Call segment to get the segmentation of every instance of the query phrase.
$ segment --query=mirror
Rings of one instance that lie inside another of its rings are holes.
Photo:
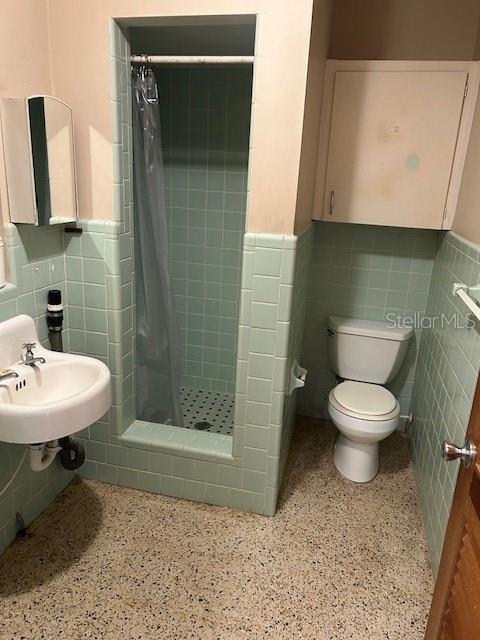
[[[5,99],[0,102],[8,199],[11,222],[42,225],[70,222],[77,220],[77,208],[72,115],[71,109],[64,103],[56,98],[48,96],[33,96],[26,99]]]

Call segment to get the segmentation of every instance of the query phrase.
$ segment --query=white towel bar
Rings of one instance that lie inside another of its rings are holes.
[[[463,283],[453,283],[453,294],[458,296],[465,304],[475,316],[480,321],[480,307],[478,303],[478,297],[480,294],[480,284],[473,287],[469,287],[469,286]]]

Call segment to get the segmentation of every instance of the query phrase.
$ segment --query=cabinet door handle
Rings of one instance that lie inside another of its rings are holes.
[[[335,204],[335,190],[331,190],[330,194],[329,205],[329,214],[332,215],[333,215],[334,208]]]

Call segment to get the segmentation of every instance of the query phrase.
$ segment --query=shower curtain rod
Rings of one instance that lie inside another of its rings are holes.
[[[197,56],[199,55],[183,56],[153,55],[131,55],[130,59],[132,63],[167,64],[253,64],[254,60],[254,56]]]

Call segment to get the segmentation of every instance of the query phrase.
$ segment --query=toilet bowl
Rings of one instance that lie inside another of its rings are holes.
[[[379,464],[379,442],[389,436],[397,428],[400,414],[400,407],[395,397],[386,389],[378,385],[353,381],[344,381],[330,391],[328,405],[328,413],[334,424],[340,432],[337,438],[334,449],[334,463],[339,472],[348,479],[357,482],[367,482],[373,479],[378,472]]]
[[[389,436],[398,426],[400,414],[399,404],[394,395],[382,385],[387,384],[396,376],[406,356],[409,341],[413,334],[412,328],[395,327],[383,322],[330,316],[328,320],[328,348],[330,365],[337,376],[338,383],[330,392],[328,402],[328,414],[339,431],[334,450],[334,465],[345,477],[355,482],[367,482],[376,476],[379,466],[379,442]]]

